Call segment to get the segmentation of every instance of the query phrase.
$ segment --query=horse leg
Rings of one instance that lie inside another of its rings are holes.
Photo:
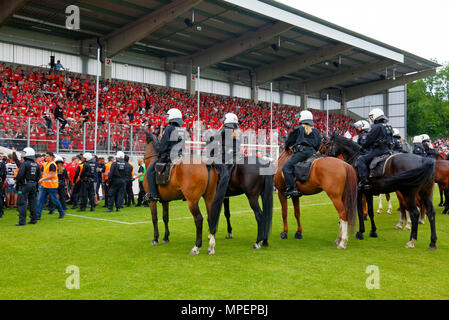
[[[196,228],[196,241],[195,245],[190,252],[191,255],[198,255],[199,253],[199,248],[201,248],[202,244],[202,239],[203,219],[198,205],[198,201],[192,201],[188,200],[188,206],[193,216]]]
[[[357,199],[357,207],[359,223],[359,230],[356,235],[356,239],[358,240],[362,240],[364,239],[363,234],[365,231],[364,220],[364,216],[363,203],[362,196],[363,196],[361,192],[358,192]]]
[[[337,196],[332,196],[330,197],[338,213],[340,218],[339,223],[339,232],[336,240],[333,245],[337,245],[337,249],[342,250],[346,249],[346,246],[348,242],[348,221],[346,212],[344,204],[341,198],[341,195]]]
[[[377,214],[381,214],[383,210],[383,207],[381,194],[379,194],[378,197],[378,201],[379,205],[378,207]]]
[[[287,239],[288,237],[288,223],[287,219],[288,209],[288,204],[287,199],[283,193],[284,192],[282,192],[278,190],[278,195],[281,205],[282,211],[283,227],[283,231],[280,235],[281,239]]]
[[[159,231],[158,226],[157,207],[157,203],[155,202],[150,202],[150,204],[149,204],[152,216],[152,220],[154,229],[154,235],[151,245],[156,246],[158,245]]]
[[[408,210],[405,210],[405,214],[407,223],[405,227],[402,229],[405,231],[411,230],[411,225],[412,223],[410,213]]]
[[[169,203],[167,202],[162,202],[163,212],[163,219],[165,226],[165,232],[164,237],[162,243],[169,243],[169,236],[170,234],[168,226],[169,220]]]
[[[449,187],[446,187],[444,190],[444,194],[445,200],[444,205],[444,209],[442,213],[444,214],[448,214],[449,212]]]
[[[444,187],[439,184],[438,184],[440,196],[440,203],[438,205],[439,207],[443,207],[444,201],[443,197],[444,195]]]
[[[297,225],[298,225],[297,231],[295,235],[295,239],[303,239],[302,232],[302,228],[300,220],[300,211],[299,198],[297,197],[293,198],[292,197],[292,201],[294,206],[294,211],[295,217],[297,221]]]
[[[433,197],[429,196],[425,198],[422,197],[424,204],[426,208],[426,212],[429,222],[431,230],[431,241],[429,247],[430,250],[435,250],[437,249],[436,244],[437,238],[435,224],[435,212],[432,201],[432,198]]]
[[[408,200],[407,201],[407,208],[410,213],[410,216],[412,224],[410,239],[410,241],[406,243],[405,248],[414,248],[414,244],[417,240],[417,236],[419,216],[420,214],[416,205],[416,201],[414,196],[409,196]]]
[[[420,215],[419,224],[425,224],[425,218],[427,214],[427,208],[423,199],[421,198],[419,202],[420,211]]]
[[[370,237],[375,238],[379,237],[378,236],[376,232],[377,230],[374,220],[373,198],[372,194],[367,194],[367,198],[368,214],[370,219],[371,225]]]
[[[386,198],[388,202],[388,207],[387,214],[391,215],[392,213],[393,208],[392,207],[391,198],[390,194],[386,194]]]
[[[227,233],[226,238],[228,239],[232,239],[233,237],[232,233],[232,229],[230,221],[230,211],[229,198],[225,198],[223,202],[224,206],[224,214],[226,218],[227,222]]]
[[[258,196],[253,196],[247,195],[249,202],[250,205],[254,213],[257,223],[258,228],[257,237],[256,243],[253,245],[253,249],[258,250],[262,247],[261,246],[260,243],[264,240],[263,237],[263,233],[261,221],[262,217],[262,211],[259,205],[258,198]]]

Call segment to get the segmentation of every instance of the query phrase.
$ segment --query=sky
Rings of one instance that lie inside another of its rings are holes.
[[[426,59],[435,59],[440,63],[449,62],[449,0],[377,0],[373,1],[359,0],[276,0],[280,2],[317,17],[353,31],[375,39],[390,45],[409,52]]]

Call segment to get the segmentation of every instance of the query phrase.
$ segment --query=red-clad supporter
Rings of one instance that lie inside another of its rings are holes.
[[[3,62],[0,66],[0,115],[5,123],[0,129],[0,139],[5,140],[4,133],[11,129],[16,133],[17,129],[26,139],[28,135],[27,118],[31,118],[29,135],[31,147],[37,148],[57,150],[53,141],[56,137],[57,123],[53,115],[55,107],[60,106],[68,123],[60,133],[60,149],[64,150],[79,151],[83,150],[83,123],[86,122],[86,149],[93,149],[94,126],[88,123],[95,121],[96,91],[95,81],[89,77],[83,79],[78,75],[70,73],[54,73],[38,70],[32,71],[30,67],[24,68],[7,66]],[[106,150],[109,138],[111,150],[130,148],[130,125],[141,128],[166,126],[166,111],[171,108],[181,109],[192,140],[193,128],[197,119],[197,95],[191,96],[187,91],[173,88],[165,88],[113,80],[114,81],[101,81],[98,114],[98,144]],[[240,126],[243,130],[252,129],[256,131],[270,129],[270,103],[261,102],[256,104],[246,99],[208,94],[201,94],[200,118],[204,129],[219,129],[224,113],[235,112],[240,119]],[[273,127],[279,129],[279,137],[286,137],[289,129],[298,124],[295,115],[301,110],[296,107],[273,104]],[[348,131],[353,135],[352,119],[341,115],[329,114],[329,135],[337,130],[342,134]],[[318,110],[310,110],[314,116],[317,129],[324,134],[326,130],[326,114]],[[133,147],[144,145],[145,135],[133,130]],[[41,121],[45,115],[46,122]]]

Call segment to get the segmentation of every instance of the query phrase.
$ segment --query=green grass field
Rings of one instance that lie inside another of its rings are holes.
[[[18,219],[16,210],[8,209],[0,222],[0,299],[196,299],[200,300],[221,299],[449,299],[449,217],[441,214],[442,208],[437,207],[437,251],[429,251],[430,233],[429,223],[419,226],[418,239],[415,249],[405,249],[404,244],[409,240],[410,232],[393,229],[399,218],[399,213],[376,215],[379,238],[368,238],[369,222],[364,241],[357,241],[352,234],[346,251],[339,251],[333,245],[338,229],[338,216],[326,194],[301,198],[302,219],[304,240],[295,240],[296,222],[291,208],[289,214],[289,240],[281,240],[282,220],[279,202],[275,194],[273,225],[269,247],[256,251],[252,249],[256,234],[256,222],[245,197],[231,198],[231,207],[234,239],[225,239],[226,221],[222,214],[217,236],[216,255],[207,255],[208,236],[205,209],[201,200],[204,219],[203,244],[200,255],[192,256],[188,253],[194,245],[195,229],[193,220],[185,202],[179,201],[171,204],[170,218],[171,242],[154,247],[149,244],[154,236],[149,208],[125,208],[119,213],[103,213],[103,208],[97,207],[97,211],[80,213],[69,209],[66,218],[62,220],[44,210],[40,224],[14,227]],[[80,289],[66,289],[66,268],[71,265],[79,267]],[[367,275],[366,268],[371,265],[379,266],[380,289],[369,290],[366,286]],[[163,225],[160,205],[159,226],[163,238]],[[394,208],[398,208],[396,197],[392,196]]]

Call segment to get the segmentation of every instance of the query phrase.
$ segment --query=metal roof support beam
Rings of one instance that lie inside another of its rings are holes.
[[[0,27],[2,27],[15,13],[19,11],[28,0],[2,0],[0,6]]]
[[[267,25],[255,31],[246,32],[237,38],[233,38],[219,44],[213,46],[205,50],[186,57],[168,58],[166,65],[166,69],[171,70],[175,69],[184,73],[185,73],[184,68],[188,61],[192,61],[193,66],[203,68],[205,68],[228,59],[248,50],[256,46],[262,42],[268,41],[272,38],[292,28],[292,26],[283,22],[277,22],[277,23]]]
[[[369,83],[347,88],[344,90],[346,101],[350,101],[366,96],[378,93],[385,90],[412,82],[414,81],[432,76],[436,74],[436,69],[432,69],[420,72],[409,75],[403,76],[399,78],[387,80],[381,80]]]
[[[385,59],[372,63],[352,68],[341,72],[337,72],[333,74],[313,79],[309,81],[301,82],[296,81],[294,82],[290,82],[286,85],[290,88],[296,87],[307,92],[317,92],[323,89],[337,85],[347,81],[353,80],[361,76],[375,72],[392,66],[396,64],[396,62],[388,59]]]
[[[296,71],[321,62],[334,57],[339,54],[343,53],[352,49],[354,47],[341,43],[339,44],[330,46],[326,46],[319,49],[310,51],[302,55],[297,55],[291,56],[284,60],[260,67],[255,70],[257,77],[257,84],[263,84]]]
[[[203,0],[176,0],[159,9],[158,9],[119,29],[105,36],[105,41],[106,39],[108,49],[107,56],[112,57],[150,34],[181,15],[192,8],[199,4]]]

